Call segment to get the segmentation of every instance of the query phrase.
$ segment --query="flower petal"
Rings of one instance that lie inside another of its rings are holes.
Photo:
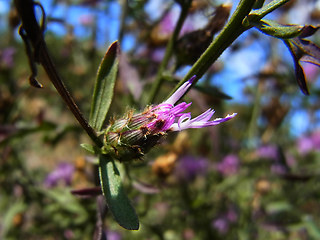
[[[197,117],[192,120],[194,121],[207,121],[211,118],[215,111],[212,109],[208,109],[208,110]]]
[[[177,89],[164,103],[170,104],[174,105],[185,93],[190,87],[195,79],[196,77],[195,75],[192,77],[186,82]]]
[[[210,119],[214,112],[214,110],[208,109],[207,111],[197,117],[193,119],[191,119],[191,117],[190,113],[182,115],[179,119],[177,123],[172,124],[171,130],[174,131],[179,131],[191,128],[200,128],[217,125],[221,123],[229,120],[238,114],[235,113],[228,115],[224,118],[217,118],[211,121],[207,121]]]
[[[181,103],[174,107],[170,110],[170,113],[173,114],[178,117],[182,115],[181,112],[185,111],[192,103],[188,103],[188,104],[184,102],[182,103]]]

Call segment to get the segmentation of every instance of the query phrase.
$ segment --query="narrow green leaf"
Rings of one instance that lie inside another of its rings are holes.
[[[304,28],[304,26],[298,25],[283,25],[271,20],[260,20],[260,22],[256,25],[255,26],[262,32],[266,34],[277,38],[284,39],[294,38],[300,34]]]
[[[112,43],[106,53],[100,64],[98,71],[92,99],[91,109],[89,122],[92,127],[98,131],[101,129],[104,122],[110,106],[112,99],[115,82],[117,75],[118,65],[118,61],[117,54],[119,46],[117,41]]]
[[[0,235],[1,239],[6,239],[7,235],[10,230],[14,229],[13,222],[14,224],[14,218],[17,214],[22,213],[27,209],[27,205],[21,200],[14,201],[16,202],[10,201],[8,203],[8,207],[4,213],[3,213],[1,226],[1,230]]]
[[[79,145],[81,146],[81,147],[90,153],[95,155],[102,152],[101,151],[98,147],[97,147],[93,145],[84,143]]]
[[[320,237],[320,227],[319,229],[318,224],[315,223],[314,219],[310,216],[307,215],[303,217],[303,221],[306,229],[312,238],[313,239],[319,239]]]
[[[111,157],[106,155],[100,155],[99,164],[99,168],[100,178],[102,190],[109,208],[113,215],[118,224],[128,230],[139,230],[139,221],[138,217],[125,192],[123,188],[121,179],[119,171]]]

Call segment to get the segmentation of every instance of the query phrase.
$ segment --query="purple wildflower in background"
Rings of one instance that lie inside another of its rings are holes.
[[[209,163],[207,159],[203,158],[196,158],[192,156],[184,156],[178,160],[178,163],[175,169],[176,175],[179,180],[186,181],[191,181],[195,179],[198,175],[205,175],[207,171]]]
[[[300,154],[307,154],[312,151],[319,150],[320,150],[320,130],[318,130],[307,136],[304,136],[298,139],[297,143],[297,147]]]
[[[239,169],[240,165],[239,159],[237,155],[232,154],[228,154],[230,155],[225,156],[221,162],[217,164],[217,169],[222,175],[227,176],[233,175],[237,173]]]
[[[51,188],[49,187],[54,187],[58,185],[59,183],[63,183],[66,185],[70,185],[74,171],[75,170],[73,165],[69,163],[60,163],[57,167],[57,168],[52,171],[46,178],[44,182],[45,186]]]
[[[119,232],[113,231],[108,231],[110,230],[106,231],[106,234],[107,240],[121,240],[122,238],[121,234]]]
[[[214,113],[214,109],[209,109],[200,115],[192,119],[190,112],[184,114],[184,111],[192,104],[184,102],[175,105],[191,86],[196,76],[193,76],[190,80],[185,83],[170,97],[162,103],[155,106],[148,107],[144,112],[133,115],[131,111],[126,118],[117,120],[110,124],[104,132],[105,138],[105,151],[121,161],[129,160],[133,158],[138,158],[144,156],[142,155],[158,143],[159,139],[171,131],[180,131],[192,128],[202,128],[216,125],[229,120],[236,116],[236,112],[223,118],[218,118],[210,120]]]
[[[212,222],[212,227],[217,230],[220,234],[225,234],[227,233],[229,229],[231,224],[235,223],[238,219],[238,214],[234,208],[235,207],[229,207],[228,211],[221,215]]]
[[[279,155],[277,147],[273,145],[265,145],[260,147],[259,147],[256,152],[257,156],[261,158],[263,158],[275,160],[279,158]]]
[[[306,154],[313,150],[313,142],[311,138],[309,137],[304,136],[304,137],[299,138],[297,142],[298,152],[299,150],[300,154]]]
[[[175,28],[176,24],[178,20],[178,15],[174,12],[169,12],[169,13],[165,15],[165,16],[160,23],[159,27],[159,31],[158,29],[160,35],[169,36],[172,34]],[[195,26],[193,21],[189,19],[186,19],[185,23],[184,23],[182,28],[180,32],[180,36],[184,35],[185,34],[194,30]]]
[[[162,32],[166,34],[171,34],[173,32],[175,25],[175,18],[174,20],[175,15],[171,13],[166,14],[165,16],[160,23],[160,32]]]
[[[276,163],[272,164],[270,168],[271,172],[278,175],[282,175],[287,173],[287,171],[286,167],[279,163]]]
[[[228,220],[224,217],[220,217],[220,218],[215,219],[212,224],[212,227],[217,230],[220,234],[226,234],[228,232],[229,228],[229,224]]]
[[[16,53],[16,49],[13,47],[8,47],[0,51],[0,67],[8,68],[12,68],[14,65],[14,54]]]

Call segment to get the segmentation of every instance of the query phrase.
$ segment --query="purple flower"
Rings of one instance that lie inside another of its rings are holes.
[[[179,179],[183,181],[190,181],[194,180],[196,176],[205,174],[207,171],[209,163],[207,159],[203,158],[197,158],[190,156],[185,156],[181,158],[180,158],[177,165],[175,169],[176,174]]]
[[[122,238],[121,234],[119,232],[113,231],[106,231],[106,235],[108,240],[121,240]]]
[[[233,154],[228,154],[230,155],[225,156],[221,162],[217,164],[217,169],[222,175],[227,176],[233,175],[237,173],[239,169],[240,165],[238,156],[237,156]]]
[[[3,66],[5,68],[12,68],[14,64],[14,54],[16,53],[16,49],[13,47],[8,47],[0,51],[0,66]]]
[[[276,164],[272,164],[270,169],[271,171],[272,172],[278,175],[282,175],[286,173],[287,173],[287,171],[286,167],[282,165],[279,163],[274,163]]]
[[[316,132],[315,130],[311,136],[313,143],[314,148],[317,150],[319,150],[320,148],[320,130],[317,130]]]
[[[169,13],[165,15],[165,16],[160,23],[159,30],[159,35],[164,36],[170,36],[174,30],[176,23],[178,20],[177,14],[173,12],[169,12]],[[182,28],[180,32],[180,36],[192,31],[193,29],[194,31],[194,21],[190,19],[186,19],[185,23]]]
[[[156,118],[147,125],[148,127],[162,131],[169,131],[167,130],[175,131],[179,131],[184,130],[190,128],[200,128],[217,125],[230,119],[236,116],[236,112],[231,115],[228,115],[224,118],[217,118],[213,120],[210,120],[214,113],[214,109],[209,109],[197,117],[191,120],[191,113],[183,113],[192,103],[183,102],[175,106],[176,102],[180,99],[191,86],[196,76],[193,76],[190,80],[185,83],[168,99],[164,102],[158,105],[151,109],[151,113],[155,114]],[[159,122],[162,123],[160,128],[156,127],[159,126]]]
[[[225,215],[226,219],[231,223],[235,223],[238,219],[238,213],[235,208],[236,207],[230,206],[226,214]]]
[[[278,150],[276,146],[272,145],[264,145],[266,146],[261,146],[261,147],[257,149],[256,153],[258,157],[263,158],[271,159],[273,160],[277,160],[279,156],[278,155]]]
[[[226,234],[228,231],[231,225],[234,223],[238,220],[238,214],[235,209],[234,207],[229,207],[227,211],[219,217],[215,219],[212,223],[212,227],[217,230],[220,234]]]
[[[297,143],[298,151],[302,154],[306,154],[312,151],[319,150],[320,150],[320,133],[319,129],[308,136],[304,136],[298,139]]]
[[[298,151],[302,154],[306,154],[313,150],[313,142],[311,138],[309,137],[300,137],[302,138],[298,139],[297,146],[298,144]]]
[[[123,161],[141,157],[146,152],[152,147],[157,144],[160,139],[169,132],[185,130],[191,128],[202,128],[217,125],[233,118],[237,114],[228,115],[224,118],[218,118],[210,120],[215,110],[209,109],[200,115],[192,119],[191,117],[191,113],[184,113],[184,111],[192,104],[184,102],[175,105],[191,86],[196,76],[193,76],[190,80],[183,84],[174,94],[161,104],[148,107],[144,112],[133,115],[131,111],[128,113],[126,118],[117,120],[110,124],[104,132],[105,138],[105,146],[103,150],[119,160]]]
[[[161,32],[166,34],[168,35],[172,33],[174,29],[175,23],[174,23],[175,21],[174,16],[176,16],[171,13],[169,13],[166,15],[165,16],[160,23],[160,30]]]
[[[315,82],[317,78],[319,71],[319,66],[312,64],[306,63],[302,63],[303,69],[305,74],[308,78],[308,82]]]
[[[227,219],[223,217],[219,217],[221,218],[218,218],[212,223],[212,227],[216,229],[220,234],[226,234],[229,229],[229,223]]]
[[[74,167],[72,164],[66,163],[60,163],[57,168],[52,171],[46,178],[44,182],[45,186],[48,187],[54,187],[58,185],[58,184],[62,182],[67,185],[69,185],[71,184],[72,176],[74,172]]]

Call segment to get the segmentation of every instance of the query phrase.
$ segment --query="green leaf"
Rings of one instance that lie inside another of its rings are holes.
[[[94,155],[98,155],[96,154],[101,153],[101,149],[100,149],[94,145],[84,143],[79,145],[81,146],[81,147],[90,153]]]
[[[257,28],[262,32],[268,35],[278,38],[283,39],[287,39],[296,37],[303,31],[304,27],[305,26],[297,25],[283,25],[271,20],[261,20],[254,26]]]
[[[7,237],[7,233],[11,230],[9,229],[13,229],[13,226],[12,226],[14,222],[13,220],[16,215],[20,213],[24,213],[27,208],[27,206],[22,200],[18,200],[14,202],[8,202],[8,207],[5,212],[2,218],[1,230],[0,237],[4,239]]]
[[[290,1],[291,0],[274,0],[263,6],[257,10],[253,11],[250,13],[245,21],[254,22],[256,22],[264,17],[268,14],[272,12],[280,7],[286,3]],[[260,0],[257,0],[257,2],[260,2]]]
[[[113,215],[118,224],[128,230],[139,230],[139,220],[137,215],[126,194],[122,185],[121,177],[119,171],[111,157],[107,155],[100,155],[99,164],[100,181],[101,181],[102,190],[109,208]]]
[[[117,41],[111,44],[100,64],[98,71],[92,99],[91,109],[89,122],[92,127],[98,131],[101,130],[102,126],[104,122],[110,106],[112,99],[115,82],[117,75],[118,65],[118,61],[117,54],[119,46]]]
[[[310,237],[313,237],[313,239],[319,239],[320,237],[320,227],[319,229],[318,224],[316,224],[314,219],[310,216],[307,215],[303,217],[303,220],[305,227],[310,235]]]

